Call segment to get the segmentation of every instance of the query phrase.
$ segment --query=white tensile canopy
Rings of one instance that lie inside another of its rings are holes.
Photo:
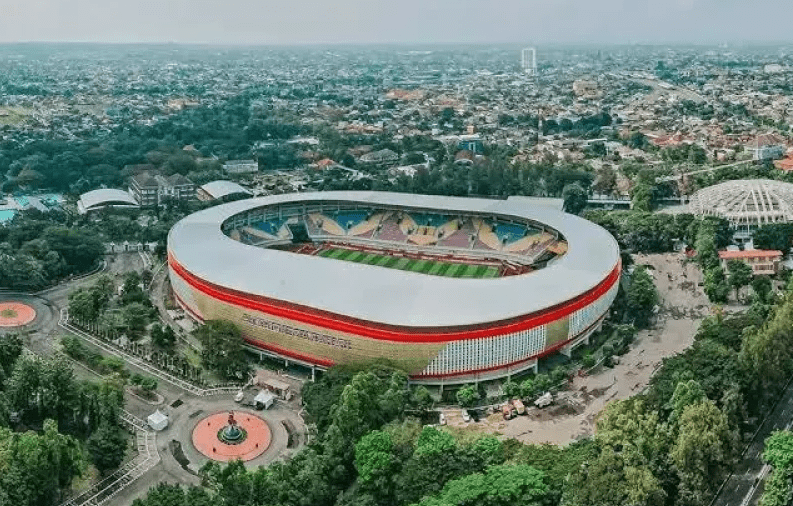
[[[272,406],[276,397],[272,392],[266,390],[262,390],[254,397],[254,403],[257,408],[262,409],[260,408],[268,409]]]
[[[168,425],[169,421],[167,415],[158,410],[148,416],[147,420],[148,424],[153,430],[158,431],[164,430]]]

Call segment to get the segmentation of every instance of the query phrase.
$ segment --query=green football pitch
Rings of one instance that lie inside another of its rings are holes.
[[[447,262],[424,259],[420,260],[337,248],[328,248],[320,251],[317,255],[329,258],[384,267],[416,272],[432,275],[463,278],[493,278],[499,275],[498,268],[494,266]]]

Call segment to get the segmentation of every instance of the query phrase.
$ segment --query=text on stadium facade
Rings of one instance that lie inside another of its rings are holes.
[[[246,323],[278,333],[298,337],[310,341],[335,347],[342,349],[352,349],[352,344],[350,340],[293,327],[287,325],[251,315],[246,313],[242,315],[242,320]]]

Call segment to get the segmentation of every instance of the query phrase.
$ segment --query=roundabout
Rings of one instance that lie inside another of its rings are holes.
[[[26,304],[13,301],[7,301],[5,302],[0,302],[0,327],[8,328],[19,327],[29,324],[36,318],[36,312],[34,308]]]
[[[259,456],[267,450],[272,439],[271,431],[266,421],[255,414],[248,412],[223,411],[207,416],[197,423],[192,433],[193,446],[206,457],[215,461],[224,462],[235,460],[249,461]]]

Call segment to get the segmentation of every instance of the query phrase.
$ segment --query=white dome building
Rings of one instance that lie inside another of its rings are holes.
[[[701,216],[718,216],[727,219],[735,230],[737,237],[749,237],[752,231],[760,226],[767,224],[793,221],[793,184],[774,180],[758,179],[756,180],[733,180],[708,187],[698,191],[690,198],[689,209],[693,214]]]

